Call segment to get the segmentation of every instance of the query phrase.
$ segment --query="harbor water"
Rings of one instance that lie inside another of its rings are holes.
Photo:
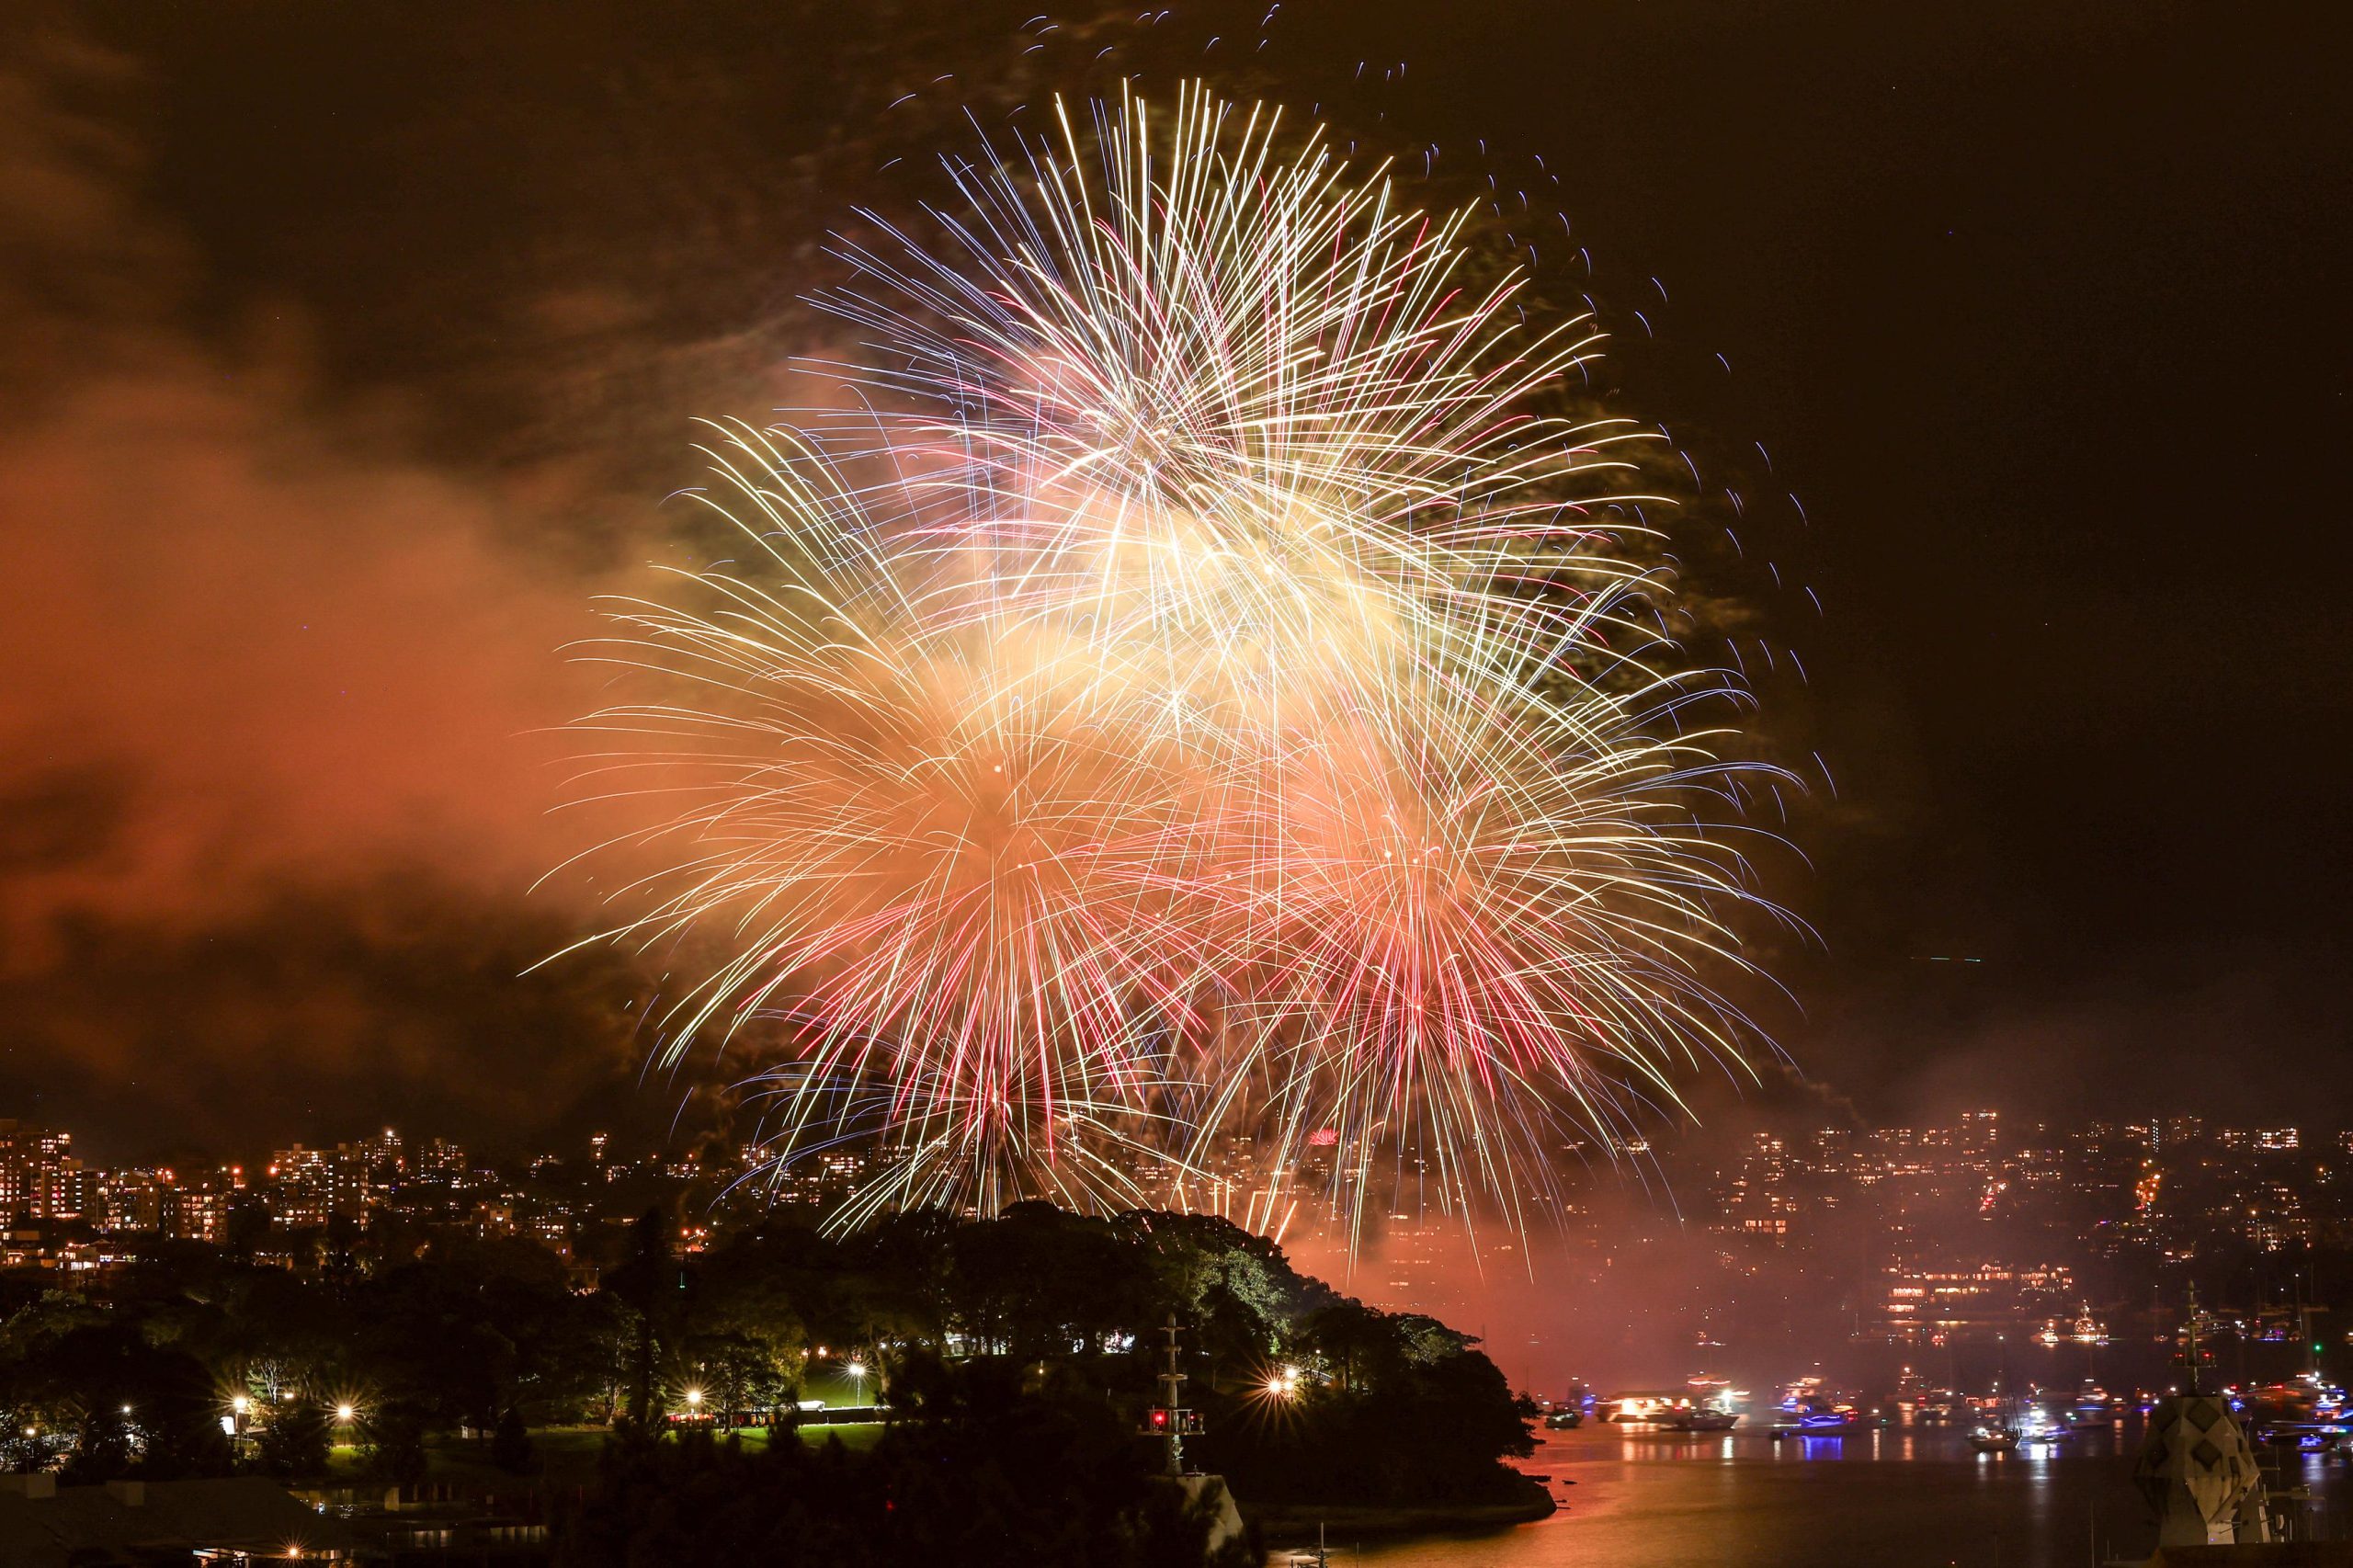
[[[2144,1561],[2154,1548],[2154,1528],[2129,1475],[2142,1436],[2137,1419],[2115,1428],[2075,1434],[2056,1448],[2006,1455],[1976,1454],[1961,1430],[1937,1426],[1869,1429],[1833,1438],[1773,1438],[1761,1431],[1680,1437],[1607,1426],[1552,1432],[1520,1469],[1547,1482],[1562,1508],[1539,1523],[1480,1534],[1358,1542],[1334,1535],[1329,1542],[1333,1568],[1584,1568],[1602,1563],[1668,1568],[2076,1568],[2096,1562]],[[2298,1505],[2301,1532],[2313,1539],[2353,1538],[2353,1464],[2287,1451],[2279,1485],[2310,1492]],[[1306,1540],[1268,1539],[1275,1564]]]

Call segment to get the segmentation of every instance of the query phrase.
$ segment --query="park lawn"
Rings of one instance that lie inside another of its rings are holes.
[[[861,1423],[820,1426],[803,1426],[796,1434],[804,1443],[822,1444],[831,1436],[837,1436],[847,1448],[855,1451],[872,1449],[886,1428],[881,1423]]]
[[[821,1445],[833,1437],[838,1437],[846,1448],[855,1451],[865,1451],[873,1448],[886,1428],[880,1423],[860,1423],[834,1426],[812,1426],[799,1428],[795,1435],[805,1444]],[[744,1428],[733,1432],[746,1452],[758,1452],[765,1449],[773,1437],[773,1430],[766,1428]],[[714,1434],[722,1440],[728,1434]]]
[[[609,1435],[601,1426],[535,1428],[530,1432],[537,1469],[533,1477],[517,1478],[492,1463],[490,1440],[441,1436],[427,1439],[428,1480],[456,1482],[492,1490],[534,1480],[563,1485],[584,1484],[594,1480],[598,1457]]]

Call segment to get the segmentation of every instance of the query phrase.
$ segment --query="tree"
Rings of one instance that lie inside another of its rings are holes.
[[[966,1568],[1201,1568],[1209,1522],[1154,1470],[1154,1455],[1100,1400],[1024,1392],[1017,1367],[991,1360],[951,1369],[937,1363],[906,1375],[924,1389],[922,1417],[896,1425],[870,1454],[852,1454],[834,1440],[814,1448],[781,1442],[755,1454],[700,1432],[672,1442],[632,1435],[608,1448],[597,1486],[558,1535],[562,1568],[619,1568],[654,1562],[809,1562],[834,1568],[875,1568],[904,1562],[954,1563]],[[1236,1542],[1216,1566],[1256,1561]]]
[[[491,1460],[498,1469],[511,1474],[523,1475],[533,1473],[538,1467],[535,1448],[520,1412],[510,1405],[500,1417],[493,1438]]]
[[[331,1449],[331,1430],[326,1412],[307,1401],[295,1401],[275,1409],[257,1437],[256,1450],[261,1466],[268,1474],[284,1479],[319,1476],[326,1471]]]
[[[230,1195],[226,1202],[223,1227],[223,1249],[233,1260],[241,1264],[249,1264],[270,1231],[271,1218],[260,1194],[250,1189],[239,1189]]]
[[[631,1364],[628,1406],[629,1418],[642,1426],[654,1419],[657,1387],[655,1374],[660,1330],[676,1312],[678,1288],[685,1281],[669,1245],[670,1224],[663,1210],[654,1207],[644,1211],[632,1226],[630,1257],[607,1274],[606,1288],[628,1305],[635,1314],[637,1332]]]
[[[414,1403],[398,1400],[385,1401],[369,1414],[362,1426],[366,1469],[372,1477],[404,1486],[413,1485],[424,1480],[428,1463],[426,1442],[429,1424],[424,1411]]]

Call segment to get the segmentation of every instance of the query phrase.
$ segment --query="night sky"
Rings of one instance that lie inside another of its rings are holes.
[[[352,1133],[381,1117],[510,1141],[611,1119],[660,1128],[694,1079],[638,1085],[634,1006],[659,979],[596,959],[517,977],[595,917],[579,887],[526,891],[578,840],[548,815],[564,745],[544,733],[597,697],[559,646],[589,630],[587,599],[695,547],[666,493],[692,480],[692,415],[760,415],[795,394],[791,356],[833,346],[798,297],[838,279],[826,229],[928,193],[922,165],[1026,100],[1187,74],[1322,112],[1370,154],[1440,147],[1441,193],[1527,185],[1540,156],[1592,267],[1548,257],[1540,286],[1598,301],[1617,402],[1668,426],[1702,472],[1755,497],[1741,539],[1785,585],[1734,597],[1807,679],[1769,681],[1762,744],[1836,779],[1796,810],[1768,887],[1820,935],[1766,951],[1796,998],[1761,1010],[1811,1086],[1775,1081],[1761,1097],[1846,1096],[1872,1118],[1994,1104],[2118,1115],[2201,1102],[2222,1113],[2326,1119],[2346,1087],[2343,751],[2351,648],[2339,595],[2347,377],[2346,92],[2313,8],[2153,5],[1289,4],[1188,6],[1146,28],[1118,8],[1041,30],[1020,6],[86,6],[8,21],[0,62],[0,1111],[67,1124],[98,1157]]]

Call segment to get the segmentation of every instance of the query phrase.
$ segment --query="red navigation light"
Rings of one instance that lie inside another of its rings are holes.
[[[1169,1418],[1168,1412],[1165,1409],[1154,1408],[1151,1413],[1150,1421],[1154,1429],[1164,1429],[1167,1426]]]

